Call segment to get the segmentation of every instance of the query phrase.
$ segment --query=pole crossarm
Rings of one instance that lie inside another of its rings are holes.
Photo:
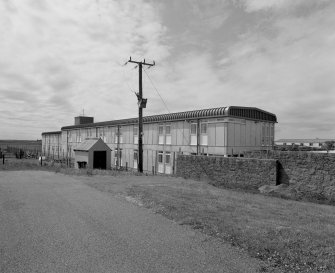
[[[131,56],[127,62],[128,63],[134,63],[140,65],[138,64],[149,66],[153,66],[155,65],[155,61],[154,61],[151,63],[147,63],[144,58],[143,62],[141,61],[136,61],[132,60]]]

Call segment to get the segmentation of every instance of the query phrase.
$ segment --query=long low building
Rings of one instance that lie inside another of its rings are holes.
[[[220,155],[225,156],[240,155],[247,151],[265,149],[273,149],[275,125],[277,121],[276,115],[257,108],[247,107],[229,106],[231,107],[223,107],[143,117],[143,170],[170,174],[175,172],[176,153],[199,155]],[[48,157],[69,159],[76,164],[74,151],[84,140],[92,138],[101,138],[111,149],[111,166],[126,166],[137,169],[138,147],[138,118],[125,119],[94,123],[93,117],[75,117],[75,125],[61,127],[61,131],[42,133],[42,152]]]
[[[279,139],[275,141],[275,144],[279,146],[297,146],[304,147],[321,148],[327,142],[335,141],[335,139],[324,139],[317,138],[313,139]]]

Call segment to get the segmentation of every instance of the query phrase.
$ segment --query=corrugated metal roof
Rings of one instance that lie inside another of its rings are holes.
[[[88,151],[101,139],[99,138],[90,138],[92,139],[87,139],[80,143],[74,150],[75,151]]]
[[[252,107],[230,106],[228,107],[222,107],[190,111],[181,112],[165,114],[150,116],[143,117],[143,123],[148,123],[161,122],[181,120],[186,120],[202,118],[219,117],[235,117],[255,120],[277,122],[276,115],[266,111],[256,108]],[[125,119],[94,123],[88,124],[77,125],[65,126],[60,129],[64,130],[77,128],[110,126],[115,125],[138,124],[138,118],[131,118],[129,119]]]

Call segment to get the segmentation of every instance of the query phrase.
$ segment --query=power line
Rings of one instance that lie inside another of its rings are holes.
[[[132,88],[129,83],[126,76],[125,72],[125,68],[124,68],[127,64],[129,62],[124,63],[126,64],[121,65],[119,64],[122,68],[123,75],[126,83],[128,87],[132,93],[136,94],[135,90],[134,92],[135,88]]]
[[[159,96],[168,112],[169,113],[171,113],[164,100],[153,83],[152,79],[150,77],[146,71],[145,69],[144,71],[152,85]]]
[[[148,69],[144,69],[144,71],[146,74],[152,85],[157,93],[161,99],[167,110],[170,115],[171,113],[164,100],[158,91],[154,84],[152,80],[146,71],[147,70],[151,67],[146,68]],[[184,133],[184,129],[183,131],[183,135],[182,133],[183,138],[187,144],[188,142],[189,144],[189,140],[186,137]],[[196,152],[193,149],[193,147],[191,147],[192,152]],[[198,130],[201,128],[197,128]]]

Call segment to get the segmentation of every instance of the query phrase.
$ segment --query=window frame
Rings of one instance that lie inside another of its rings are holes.
[[[158,151],[158,159],[157,160],[158,164],[163,164],[164,162],[164,152],[162,151]]]
[[[164,163],[168,165],[171,165],[171,152],[165,152],[165,162]]]
[[[208,123],[207,122],[205,123],[201,123],[200,128],[200,134],[207,135],[208,133]],[[202,129],[205,128],[205,130]],[[204,131],[206,132],[203,132]]]
[[[190,134],[193,135],[197,135],[197,131],[198,127],[197,129],[197,123],[191,123],[190,128]],[[191,132],[193,131],[192,128],[195,128],[195,132]]]

